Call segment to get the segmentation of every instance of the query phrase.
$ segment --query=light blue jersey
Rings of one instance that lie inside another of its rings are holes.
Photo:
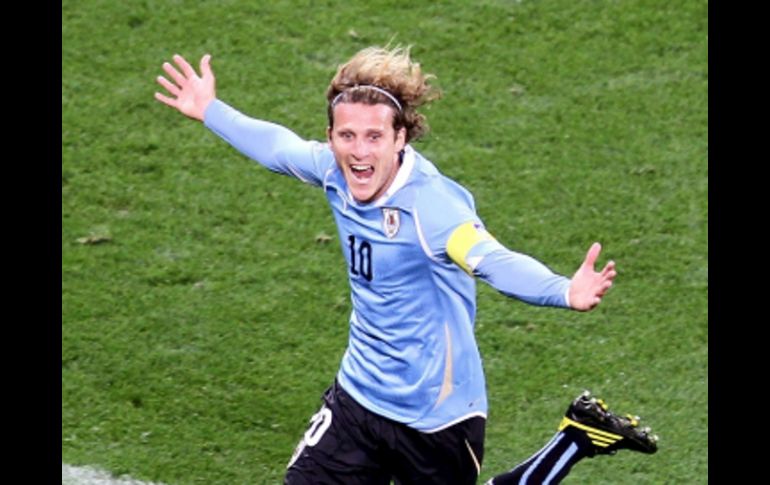
[[[397,176],[384,195],[372,203],[360,204],[354,200],[327,144],[305,141],[284,127],[246,117],[220,101],[213,101],[205,113],[205,125],[249,157],[276,172],[286,174],[323,189],[333,213],[348,270],[352,306],[349,341],[337,378],[341,386],[360,404],[371,411],[424,432],[438,431],[472,416],[486,417],[487,403],[484,373],[474,334],[476,295],[474,275],[482,278],[502,292],[533,304],[565,307],[569,279],[555,274],[531,257],[507,250],[486,232],[476,212],[473,198],[467,190],[441,174],[431,162],[407,145]]]

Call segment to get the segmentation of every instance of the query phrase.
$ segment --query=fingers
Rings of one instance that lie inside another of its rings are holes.
[[[173,57],[174,62],[180,67],[182,71],[186,78],[191,78],[196,76],[195,72],[191,65],[181,55],[175,54]]]
[[[212,72],[210,64],[211,56],[210,54],[205,54],[202,58],[200,62],[200,67],[201,73],[203,77],[213,76],[213,72]]]
[[[599,298],[603,297],[606,293],[612,286],[612,281],[605,281],[600,285],[596,294]]]
[[[585,312],[591,311],[595,308],[601,303],[602,297],[596,296],[585,302],[585,305],[573,306],[572,308],[578,311]]]
[[[597,293],[600,296],[604,296],[607,291],[612,287],[614,278],[617,274],[614,261],[609,261],[605,266],[599,274],[600,282]]]
[[[176,100],[172,98],[166,96],[158,92],[157,91],[154,95],[155,99],[169,106],[176,108]]]
[[[600,277],[611,282],[616,277],[617,273],[615,269],[615,265],[614,261],[608,262],[600,273]]]
[[[605,266],[601,272],[602,276],[605,276],[611,273],[616,274],[615,267],[615,262],[611,260]]]
[[[583,265],[593,268],[602,248],[600,243],[594,242],[588,251]]]
[[[168,62],[164,62],[162,66],[163,70],[175,81],[178,86],[182,86],[186,84],[186,78],[175,68]]]
[[[196,72],[186,59],[176,53],[172,57],[174,61],[181,70],[181,74],[174,66],[167,62],[164,62],[162,66],[164,70],[174,81],[179,86],[183,86],[186,82],[188,80],[197,76]],[[213,75],[210,65],[211,54],[207,54],[202,57],[200,65],[202,74],[207,75]],[[163,86],[167,88],[169,88],[165,85]]]
[[[172,83],[162,76],[158,76],[156,79],[158,83],[162,86],[171,94],[175,96],[179,96],[181,90],[176,85]]]

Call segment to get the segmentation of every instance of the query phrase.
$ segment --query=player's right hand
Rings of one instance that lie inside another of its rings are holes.
[[[178,110],[185,115],[191,118],[203,121],[206,108],[216,98],[215,89],[215,78],[210,65],[211,55],[207,54],[203,56],[200,62],[201,77],[199,76],[185,58],[177,54],[172,57],[179,69],[164,61],[162,68],[171,79],[171,81],[162,76],[157,76],[157,81],[171,96],[165,95],[159,92],[154,94],[155,99]]]

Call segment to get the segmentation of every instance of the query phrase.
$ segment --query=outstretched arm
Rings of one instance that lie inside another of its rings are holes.
[[[502,293],[534,305],[563,307],[581,311],[591,310],[600,303],[602,298],[611,285],[616,274],[615,263],[611,261],[599,272],[594,271],[594,266],[601,250],[601,244],[595,243],[591,246],[585,259],[571,280],[553,272],[541,262],[527,255],[507,249],[478,224],[466,223],[457,227],[451,235],[447,244],[447,252],[450,258],[467,272],[480,278]]]
[[[607,291],[611,287],[616,274],[614,261],[609,261],[601,271],[597,272],[594,268],[595,263],[602,249],[600,243],[595,242],[588,251],[585,259],[577,271],[572,278],[569,290],[569,301],[571,308],[581,311],[589,311],[598,305]]]
[[[221,101],[216,99],[215,78],[210,65],[211,55],[205,54],[200,61],[200,77],[191,66],[181,55],[174,55],[173,60],[177,68],[167,62],[163,63],[163,69],[170,79],[161,76],[157,76],[157,82],[167,91],[168,95],[156,92],[154,98],[189,117],[204,122],[205,126],[210,129],[242,153],[271,170],[295,177],[307,183],[318,186],[322,185],[323,175],[334,161],[330,151],[324,152],[320,144],[303,140],[292,131],[280,125],[248,117]]]
[[[163,69],[173,81],[170,81],[162,76],[157,76],[157,81],[172,97],[167,96],[158,92],[155,93],[155,99],[167,105],[176,109],[185,115],[196,120],[203,121],[205,110],[216,97],[215,88],[215,78],[210,65],[211,56],[207,54],[202,57],[200,64],[201,76],[198,76],[192,66],[181,55],[174,55],[173,59],[181,71],[167,62],[163,62]]]

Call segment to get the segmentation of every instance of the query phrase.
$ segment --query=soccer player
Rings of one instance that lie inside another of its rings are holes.
[[[473,197],[465,188],[444,176],[410,144],[427,131],[426,119],[416,108],[438,96],[419,64],[411,60],[408,48],[365,48],[340,67],[327,89],[328,125],[326,142],[306,141],[283,126],[248,117],[217,98],[210,54],[200,59],[200,76],[182,56],[173,56],[177,68],[166,62],[157,81],[169,94],[155,93],[157,100],[200,122],[245,155],[273,171],[296,178],[323,191],[332,210],[348,270],[352,307],[349,322],[349,343],[336,376],[288,464],[285,483],[404,484],[475,484],[482,464],[487,401],[484,373],[474,334],[476,307],[475,277],[481,279],[504,294],[531,304],[589,311],[598,305],[617,275],[612,260],[597,272],[594,267],[602,247],[594,242],[572,279],[554,273],[534,258],[507,249],[488,232],[475,210]],[[525,462],[488,483],[558,483],[580,459],[625,448],[654,453],[657,438],[638,426],[638,418],[621,418],[609,412],[603,402],[585,394],[572,401],[554,439]]]

